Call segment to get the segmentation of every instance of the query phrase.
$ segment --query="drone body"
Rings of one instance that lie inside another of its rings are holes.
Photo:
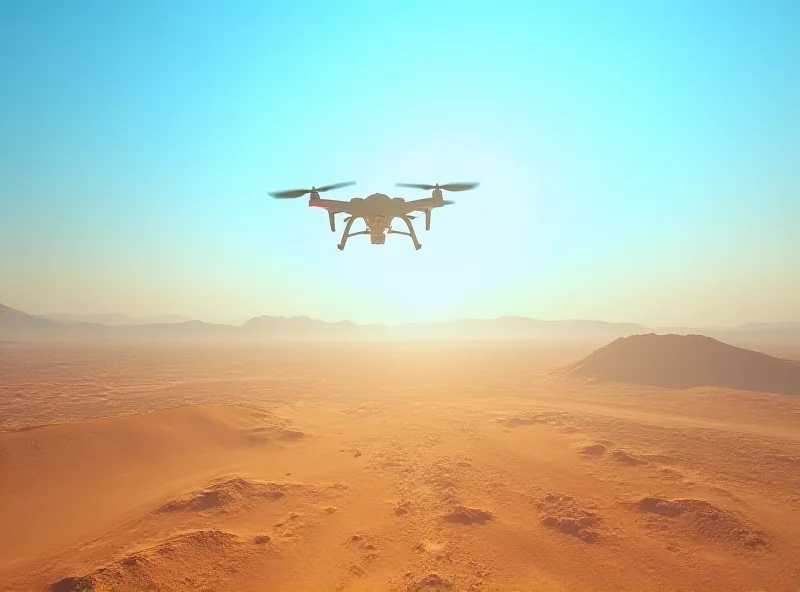
[[[309,194],[309,207],[326,209],[328,213],[331,231],[336,231],[335,215],[341,213],[349,215],[344,219],[345,227],[341,242],[337,245],[340,250],[344,250],[348,237],[360,235],[369,235],[371,244],[385,244],[386,234],[398,234],[409,236],[418,251],[421,247],[411,221],[415,218],[414,212],[425,212],[426,231],[430,230],[432,210],[455,202],[443,199],[442,190],[462,191],[474,188],[478,183],[452,184],[442,186],[436,185],[396,184],[399,186],[433,190],[433,194],[430,198],[407,201],[403,198],[389,196],[378,192],[365,198],[354,198],[349,201],[334,200],[321,198],[319,193],[354,184],[354,182],[348,182],[306,190],[294,190],[272,193],[273,197],[281,199],[294,198]],[[397,217],[406,224],[408,231],[401,231],[392,229],[392,223]],[[359,219],[365,220],[366,230],[351,232],[352,224]]]

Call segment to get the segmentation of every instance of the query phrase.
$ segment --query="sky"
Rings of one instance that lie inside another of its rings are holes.
[[[139,1],[134,2],[5,0],[0,12],[0,303],[32,313],[178,314],[213,322],[240,322],[257,315],[305,315],[322,319],[394,323],[511,315],[550,319],[594,319],[660,326],[705,326],[800,319],[800,3],[793,1],[429,1]],[[324,211],[308,208],[307,199],[273,200],[268,192],[353,180],[358,184],[325,195],[344,200],[379,192],[411,200],[428,194],[394,184],[480,181],[476,191],[448,195],[458,203],[433,213],[430,233],[416,220],[422,250],[415,251],[408,237],[390,236],[382,247],[356,236],[339,252],[342,220],[332,234]]]

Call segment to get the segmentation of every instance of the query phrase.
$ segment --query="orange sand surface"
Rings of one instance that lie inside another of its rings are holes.
[[[708,387],[677,390],[566,378],[552,372],[581,359],[604,343],[478,343],[373,343],[373,345],[163,346],[0,344],[0,590],[513,590],[658,590],[791,591],[800,590],[800,397]]]

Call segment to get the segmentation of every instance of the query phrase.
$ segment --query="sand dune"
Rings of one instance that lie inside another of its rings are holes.
[[[216,573],[217,559],[222,557],[239,562],[247,559],[248,551],[252,554],[252,549],[248,549],[247,543],[234,534],[220,530],[197,530],[172,537],[154,545],[125,556],[99,568],[84,576],[63,578],[50,586],[51,592],[71,592],[127,590],[178,589],[195,586],[202,581],[202,586],[218,586],[225,584],[225,574]]]
[[[17,533],[13,540],[3,537],[0,547],[4,564],[46,547],[57,548],[102,525],[127,517],[130,512],[196,471],[211,470],[221,458],[276,444],[286,432],[285,424],[266,411],[246,407],[232,408],[199,405],[117,418],[52,425],[0,433],[3,470],[3,503],[0,507],[4,525]]]
[[[558,531],[564,534],[576,537],[587,543],[598,543],[602,538],[595,528],[602,521],[597,513],[589,511],[583,508],[570,496],[555,492],[551,492],[546,495],[537,503],[537,507],[542,511],[542,524]]]
[[[214,481],[205,489],[194,492],[183,498],[172,500],[157,510],[163,512],[179,512],[183,511],[200,512],[215,509],[229,510],[233,507],[251,500],[279,499],[286,495],[285,487],[278,483],[254,481],[235,477]]]
[[[730,512],[725,511],[704,500],[688,499],[665,500],[660,498],[645,497],[636,504],[636,508],[643,513],[669,519],[665,520],[656,519],[655,523],[667,528],[674,526],[670,522],[674,521],[678,523],[678,528],[688,531],[689,535],[700,539],[715,540],[727,545],[741,546],[751,550],[765,549],[768,545],[761,532],[750,527]]]
[[[708,337],[697,335],[663,335],[649,334],[620,338],[564,369],[566,375],[586,379],[654,386],[665,388],[719,387],[730,389],[795,395],[800,394],[800,363],[732,346]]]
[[[14,428],[0,433],[0,590],[73,592],[89,590],[508,590],[792,590],[800,581],[800,500],[796,482],[800,461],[800,398],[785,395],[723,391],[639,390],[617,384],[607,387],[553,381],[549,373],[567,358],[581,359],[592,347],[578,346],[570,353],[516,345],[483,349],[474,345],[444,349],[391,346],[346,349],[124,350],[41,349],[31,367],[33,350],[6,349],[0,393],[3,410],[15,409]],[[93,385],[84,379],[89,370],[104,378]],[[33,428],[50,416],[60,422]],[[101,405],[92,388],[104,392]]]

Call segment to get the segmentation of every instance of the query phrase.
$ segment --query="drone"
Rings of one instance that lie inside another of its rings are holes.
[[[433,209],[456,203],[443,198],[443,191],[453,192],[470,190],[476,187],[479,183],[453,183],[440,185],[396,183],[396,186],[432,191],[432,197],[407,201],[403,198],[376,193],[364,198],[357,197],[347,201],[320,198],[320,194],[325,192],[356,184],[351,181],[307,189],[299,189],[269,193],[275,199],[295,199],[309,194],[309,207],[326,209],[328,213],[331,231],[336,232],[335,215],[342,213],[347,214],[343,236],[337,247],[340,251],[344,250],[348,238],[359,235],[369,235],[372,245],[381,245],[385,244],[387,234],[398,234],[410,237],[416,250],[422,249],[411,221],[416,218],[412,213],[417,212],[425,212],[425,230],[429,232],[431,224],[431,213]],[[402,220],[408,228],[408,232],[392,229],[392,223],[396,217]],[[365,220],[366,230],[351,232],[352,224],[359,219]]]

